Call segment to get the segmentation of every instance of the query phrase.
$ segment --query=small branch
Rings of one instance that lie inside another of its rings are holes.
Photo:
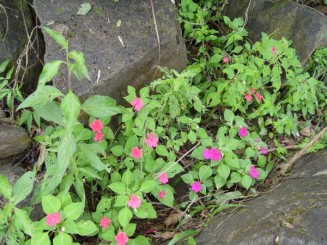
[[[281,166],[282,173],[284,173],[291,169],[291,168],[296,161],[305,154],[309,147],[310,147],[320,139],[327,130],[327,127],[326,127],[318,133],[304,148],[297,153],[285,164]]]
[[[150,0],[151,4],[152,12],[153,19],[156,33],[158,45],[158,60],[156,70],[153,76],[153,80],[152,78],[153,81],[156,76],[158,71],[158,66],[160,66],[161,54],[161,45],[159,33],[158,31],[156,18],[154,8],[153,0]]]

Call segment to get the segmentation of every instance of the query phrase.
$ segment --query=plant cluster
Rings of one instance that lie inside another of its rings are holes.
[[[192,63],[182,72],[161,68],[163,77],[137,91],[129,85],[125,99],[130,105],[126,107],[121,106],[108,96],[93,95],[82,103],[70,88],[66,94],[49,84],[62,64],[67,66],[69,82],[72,74],[78,79],[89,78],[82,51],[69,50],[68,41],[61,35],[46,27],[42,27],[61,47],[66,52],[66,60],[49,61],[43,68],[36,91],[26,98],[16,110],[24,110],[20,122],[31,126],[33,118],[39,118],[37,123],[44,131],[34,139],[42,146],[44,160],[22,176],[12,188],[5,176],[0,175],[0,193],[6,200],[0,211],[0,239],[9,244],[78,244],[78,236],[97,236],[102,243],[119,244],[150,244],[149,239],[141,235],[135,235],[137,219],[157,219],[156,209],[160,204],[181,209],[181,223],[189,221],[191,217],[209,207],[214,210],[212,215],[234,204],[229,201],[240,198],[258,182],[262,182],[274,166],[274,153],[281,157],[286,151],[279,142],[279,136],[296,137],[301,127],[300,121],[310,121],[319,126],[314,116],[318,110],[325,111],[326,86],[303,69],[288,41],[284,39],[277,41],[264,34],[261,40],[252,45],[245,39],[247,35],[243,20],[239,18],[233,20],[213,14],[218,8],[214,1],[198,1],[186,0],[181,2],[180,14],[186,40],[192,40],[198,48]],[[32,204],[41,203],[45,216],[40,221],[32,221],[29,217],[31,209],[16,206],[32,193]],[[188,200],[181,203],[176,203],[174,185],[176,181],[182,181],[188,191]],[[220,36],[209,22],[219,20],[229,29],[228,33]],[[45,172],[33,192],[33,187],[37,174],[40,170]],[[112,116],[119,121],[118,129],[113,131]],[[185,231],[180,238],[197,233]],[[277,152],[271,151],[271,147],[277,147]]]

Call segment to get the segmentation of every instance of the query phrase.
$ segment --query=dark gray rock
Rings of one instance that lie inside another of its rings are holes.
[[[4,158],[21,153],[29,147],[31,140],[25,130],[19,127],[14,126],[10,125],[0,125],[0,159]]]
[[[254,245],[274,244],[285,245],[306,245],[327,244],[327,195],[326,188],[327,166],[327,149],[305,156],[298,161],[289,179],[285,180],[279,188],[261,195],[253,200],[246,202],[246,206],[227,219],[228,215],[221,216],[210,223],[197,238],[198,245],[232,245],[236,244],[241,245],[245,245],[249,244]]]
[[[16,69],[15,69],[14,75],[18,66],[20,68],[16,74],[20,74],[17,78],[19,82],[24,80],[24,88],[31,90],[36,87],[38,77],[42,67],[40,61],[43,56],[44,50],[44,44],[41,39],[39,39],[36,31],[32,32],[35,25],[35,17],[26,0],[0,0],[0,11],[0,63],[7,59],[10,61],[11,65],[15,65]]]
[[[275,1],[275,2],[264,0],[230,0],[225,9],[224,14],[231,17],[243,17],[248,20],[245,27],[249,33],[249,37],[253,42],[261,39],[261,33],[264,32],[276,39],[280,39],[283,37],[292,41],[292,45],[296,50],[302,64],[304,65],[316,48],[325,47],[327,46],[327,36],[325,35],[327,31],[327,17],[321,13],[305,6],[300,5],[296,3],[285,0]]]
[[[84,53],[87,66],[89,70],[91,81],[84,79],[80,82],[73,80],[72,85],[73,90],[83,99],[93,94],[109,95],[119,100],[126,91],[127,84],[140,88],[144,83],[149,83],[153,78],[158,58],[158,46],[152,13],[150,1],[146,0],[135,0],[114,2],[110,1],[94,0],[88,1],[92,7],[91,11],[85,16],[76,15],[78,8],[82,2],[75,0],[71,1],[61,0],[52,1],[44,0],[34,0],[34,6],[42,25],[46,25],[51,22],[55,23],[47,26],[63,34],[69,41],[70,49],[80,50]],[[175,5],[170,1],[154,0],[154,7],[161,44],[161,50],[160,65],[181,71],[185,67],[187,62],[185,45],[182,38]],[[45,61],[64,58],[64,53],[49,36],[45,33],[46,50]],[[61,69],[58,76],[54,79],[54,83],[61,91],[67,91],[66,71]],[[116,26],[117,20],[121,20],[121,27]],[[119,41],[119,36],[122,40],[123,44]],[[97,82],[98,74],[101,75]]]

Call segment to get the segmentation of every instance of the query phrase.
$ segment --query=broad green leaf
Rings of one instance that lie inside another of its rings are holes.
[[[201,166],[199,170],[199,177],[201,181],[203,181],[209,178],[212,174],[212,170],[210,166],[203,165],[205,166]]]
[[[228,177],[230,173],[230,167],[227,165],[222,163],[222,165],[221,163],[218,167],[218,170],[217,171],[220,176],[224,179],[226,180]]]
[[[116,182],[111,184],[110,183],[109,188],[112,190],[116,193],[119,194],[125,194],[126,192],[126,185],[124,183],[118,182]]]
[[[82,143],[77,145],[80,150],[80,153],[87,159],[89,160],[89,164],[95,169],[99,171],[106,170],[108,171],[106,172],[110,172],[110,170],[101,160],[98,155],[99,153],[103,155],[104,151],[99,144],[93,143],[95,144],[86,144]]]
[[[226,184],[226,180],[225,179],[218,175],[216,175],[214,179],[215,185],[217,189],[219,189],[225,185]]]
[[[140,191],[145,192],[143,193],[148,193],[150,192],[158,186],[158,182],[153,180],[145,180],[141,185]]]
[[[118,157],[123,155],[124,151],[124,148],[122,146],[118,145],[114,146],[109,150],[114,154],[114,155]]]
[[[88,220],[89,221],[81,221],[76,224],[77,230],[78,230],[78,234],[82,236],[90,236],[94,235],[98,232],[98,228],[97,227],[92,221]]]
[[[157,145],[156,149],[156,153],[161,156],[168,156],[168,152],[165,146],[163,145]]]
[[[126,205],[129,199],[129,196],[125,195],[118,195],[118,197],[116,198],[114,206],[117,207],[127,206]]]
[[[60,199],[54,196],[50,195],[47,195],[42,197],[42,205],[43,211],[47,214],[49,214],[54,213],[59,211],[61,207],[61,204]]]
[[[66,128],[69,130],[67,131],[72,131],[75,124],[77,124],[77,119],[80,112],[81,105],[79,100],[77,96],[70,90],[68,92],[63,99],[61,103],[61,110],[64,117],[64,119],[66,123]]]
[[[134,179],[133,175],[130,170],[127,169],[122,176],[122,182],[127,186],[129,186],[133,180]]]
[[[44,86],[47,82],[51,81],[58,72],[59,69],[61,64],[64,62],[60,60],[53,60],[55,61],[50,61],[45,64],[40,75],[38,83],[40,87]]]
[[[131,238],[131,244],[134,245],[150,245],[149,239],[141,235],[139,235],[134,239],[132,240]]]
[[[230,183],[239,183],[241,180],[241,175],[240,174],[236,172],[232,172],[231,175]]]
[[[244,177],[243,175],[240,183],[244,188],[249,189],[249,188],[252,184],[253,180],[250,176],[246,175],[244,175]]]
[[[62,48],[67,49],[68,47],[68,42],[62,35],[51,29],[44,26],[40,27],[51,36]]]
[[[85,64],[85,61],[83,52],[74,50],[72,50],[68,55],[69,58],[74,60],[76,62],[72,63],[68,63],[68,69],[72,70],[71,71],[76,77],[79,81],[84,77],[85,77],[89,80],[91,80],[89,76],[87,68]]]
[[[78,202],[76,203],[72,203],[66,206],[63,211],[64,214],[67,219],[75,220],[79,218],[82,214],[84,210],[84,203],[82,202]]]
[[[156,162],[150,154],[148,154],[145,161],[145,170],[151,173],[152,172],[157,168],[157,166]]]
[[[34,228],[32,220],[29,217],[29,216],[25,210],[17,208],[15,208],[14,216],[14,220],[15,226],[19,228],[21,230],[25,232],[23,233],[30,235],[28,236],[32,236],[34,232]]]
[[[44,119],[50,122],[53,122],[62,126],[63,118],[60,108],[55,102],[51,101],[46,104],[33,107],[36,112]]]
[[[16,205],[22,201],[32,192],[35,179],[35,176],[36,172],[30,171],[28,171],[18,179],[13,188],[13,194],[14,204]]]
[[[2,64],[1,62],[0,69],[0,73],[4,72],[6,68],[9,63],[9,60],[5,60]]]
[[[102,196],[101,199],[97,205],[96,211],[99,212],[104,212],[110,209],[112,200],[108,197]]]
[[[224,117],[225,121],[230,122],[228,123],[232,123],[234,120],[235,116],[233,112],[231,110],[225,109],[224,113]]]
[[[5,176],[1,174],[0,175],[0,187],[1,185],[0,192],[0,196],[1,194],[4,198],[8,199],[11,199],[12,197],[12,188],[10,183],[6,176]]]
[[[116,23],[116,26],[119,28],[120,27],[122,22],[120,18]]]
[[[51,101],[60,96],[63,96],[63,94],[56,88],[55,87],[46,85],[47,86],[41,87],[40,87],[34,92],[30,95],[18,106],[17,110],[19,110],[28,107],[32,107],[37,106],[44,105]]]
[[[126,234],[128,237],[133,236],[136,229],[136,224],[132,223],[130,223],[126,225],[123,229],[123,230]]]
[[[131,210],[127,207],[124,208],[119,211],[118,218],[118,220],[122,227],[124,227],[129,223],[133,216],[133,214]]]
[[[78,233],[77,224],[72,220],[65,220],[62,225],[62,227],[66,228],[65,229],[65,232],[71,234],[76,234]]]
[[[37,233],[33,234],[32,238],[31,239],[31,245],[49,245],[51,244],[50,241],[49,237],[47,232],[45,233]]]
[[[91,4],[89,3],[84,3],[80,5],[78,9],[78,11],[76,15],[80,15],[85,16],[91,9]]]
[[[116,101],[108,96],[95,95],[90,97],[89,97],[82,105],[81,109],[91,116],[98,118],[109,117],[121,113],[121,109],[116,106]]]
[[[62,232],[59,232],[55,237],[53,240],[53,245],[70,245],[72,244],[72,240],[71,236],[66,233]]]

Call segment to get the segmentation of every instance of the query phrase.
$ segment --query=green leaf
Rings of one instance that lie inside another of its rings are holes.
[[[84,210],[84,203],[82,202],[78,202],[76,203],[72,203],[66,206],[63,211],[64,214],[67,219],[75,220],[79,218],[82,214]]]
[[[118,220],[122,227],[125,227],[129,223],[133,216],[133,214],[131,210],[127,207],[124,208],[119,211],[118,218]]]
[[[67,49],[68,49],[68,42],[62,35],[51,29],[44,26],[40,27],[51,36],[62,48]]]
[[[118,157],[122,156],[124,152],[124,148],[122,146],[118,145],[114,146],[110,149],[110,150],[114,155]]]
[[[220,176],[218,175],[216,175],[214,179],[215,184],[217,189],[219,189],[225,185],[226,184],[226,180]]]
[[[0,184],[1,188],[0,189],[0,193],[3,197],[7,199],[11,199],[12,197],[12,188],[10,183],[6,176],[5,176],[1,174],[0,175]]]
[[[122,176],[122,182],[127,186],[129,186],[133,180],[134,179],[133,175],[130,170],[127,169]]]
[[[133,236],[136,229],[136,224],[132,223],[130,223],[124,227],[123,230],[126,234],[129,238],[130,237]]]
[[[143,193],[148,193],[150,192],[158,186],[158,182],[157,182],[153,180],[145,180],[141,185],[140,191],[145,192]]]
[[[63,118],[60,108],[55,102],[51,101],[46,104],[33,107],[36,112],[44,119],[50,122],[53,122],[62,126]]]
[[[240,174],[236,172],[232,172],[231,177],[230,183],[239,183],[241,180],[241,175]]]
[[[53,245],[70,245],[72,244],[72,240],[71,236],[66,233],[62,232],[59,232],[55,237],[53,240]]]
[[[122,22],[120,18],[116,23],[116,26],[119,28],[120,27]]]
[[[211,167],[204,165],[205,166],[201,166],[199,170],[199,177],[201,181],[203,181],[207,179],[212,175],[212,171]]]
[[[61,203],[60,199],[54,196],[50,195],[47,195],[42,197],[42,205],[43,211],[47,214],[49,214],[54,213],[59,211],[61,207]]]
[[[17,111],[24,108],[29,107],[44,105],[58,97],[63,95],[58,89],[52,86],[47,86],[47,85],[43,87],[40,87],[34,92],[29,96],[18,106]]]
[[[85,77],[89,80],[91,80],[89,76],[89,74],[87,68],[85,64],[84,54],[80,51],[72,50],[74,51],[69,52],[68,56],[69,58],[74,60],[76,62],[74,63],[68,63],[68,68],[75,76],[79,81],[82,80],[83,77]]]
[[[99,212],[104,212],[110,209],[111,205],[111,201],[112,201],[111,199],[105,196],[102,196],[101,199],[97,205],[96,211]]]
[[[119,195],[115,201],[115,202],[114,206],[117,207],[127,206],[126,205],[129,199],[129,196],[125,195]]]
[[[116,106],[116,101],[108,96],[95,95],[90,97],[89,97],[82,105],[81,109],[91,116],[98,118],[109,117],[121,113],[121,109]]]
[[[5,60],[2,64],[1,62],[0,69],[0,73],[4,72],[6,68],[9,63],[9,60]]]
[[[171,245],[178,244],[176,243],[186,238],[194,236],[198,234],[199,232],[199,230],[188,230],[181,232],[174,236],[174,238],[167,244],[169,245]]]
[[[35,176],[36,172],[32,171],[28,171],[18,179],[13,188],[13,194],[14,204],[16,205],[22,201],[32,192],[35,179]]]
[[[80,15],[85,16],[91,9],[91,4],[89,3],[84,3],[80,5],[78,9],[78,11],[76,15]]]
[[[17,208],[15,208],[14,217],[14,223],[16,227],[23,231],[24,231],[24,233],[29,235],[30,237],[35,232],[32,220],[30,219],[28,214],[25,210]],[[0,215],[1,217],[1,213]]]
[[[79,100],[77,96],[70,90],[68,92],[63,99],[61,103],[61,110],[65,120],[66,124],[66,128],[70,131],[72,131],[75,124],[78,122],[77,119],[80,112],[81,105]]]
[[[58,72],[59,69],[61,64],[64,62],[60,60],[53,60],[55,61],[50,61],[45,64],[40,75],[39,80],[38,82],[39,86],[44,86],[47,82],[51,81]]]
[[[168,152],[165,146],[161,145],[157,145],[156,149],[156,153],[161,156],[168,156]]]
[[[126,192],[126,185],[124,183],[118,182],[117,182],[110,184],[109,187],[111,190],[118,194],[125,194]]]
[[[80,150],[80,153],[87,159],[89,160],[89,164],[95,169],[99,171],[105,170],[108,172],[110,172],[110,170],[101,160],[98,155],[99,153],[104,154],[104,150],[103,149],[100,145],[96,143],[92,144],[86,144],[82,143],[77,145]]]
[[[233,112],[231,110],[225,109],[224,113],[224,117],[225,121],[230,122],[228,123],[232,123],[234,120],[235,116]]]
[[[52,244],[50,242],[49,236],[48,238],[48,234],[47,232],[45,233],[37,233],[33,234],[33,235],[31,239],[31,245],[48,245]]]
[[[247,175],[244,175],[242,178],[240,183],[244,188],[249,189],[249,188],[252,184],[253,181],[251,177]]]
[[[90,236],[94,235],[98,232],[98,228],[97,227],[92,221],[88,220],[86,221],[81,221],[76,224],[77,230],[78,230],[78,234],[82,236]]]
[[[228,177],[230,173],[230,167],[227,165],[222,163],[222,165],[221,163],[218,167],[218,170],[217,171],[220,176],[224,179],[226,180]]]

